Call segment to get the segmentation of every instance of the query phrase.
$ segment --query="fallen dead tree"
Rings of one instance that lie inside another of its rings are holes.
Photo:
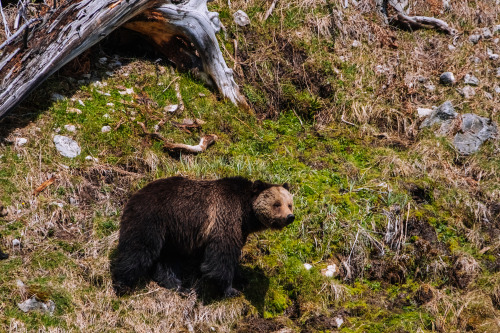
[[[5,41],[0,47],[0,117],[10,111],[47,78],[67,63],[111,33],[115,29],[121,26],[134,30],[146,35],[162,50],[166,50],[171,40],[180,38],[188,45],[192,46],[192,50],[182,50],[192,57],[198,57],[202,64],[202,70],[218,89],[223,96],[239,106],[248,107],[233,78],[233,72],[226,64],[222,56],[215,35],[220,29],[220,22],[217,13],[208,11],[206,4],[207,0],[97,0],[68,1],[53,1],[53,6],[48,6],[38,13],[39,17],[30,18],[16,31],[10,30]]]

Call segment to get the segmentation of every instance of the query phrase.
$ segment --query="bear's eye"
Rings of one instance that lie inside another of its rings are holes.
[[[276,207],[276,208],[281,206],[281,203],[279,202],[275,202],[273,206]]]
[[[288,207],[291,211],[292,208],[292,205],[290,204],[289,203]]]

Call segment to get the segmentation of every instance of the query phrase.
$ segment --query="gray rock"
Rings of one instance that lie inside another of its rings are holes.
[[[481,35],[475,34],[474,35],[470,35],[469,37],[469,41],[474,44],[477,44],[480,40],[482,37]]]
[[[469,155],[478,151],[482,143],[489,139],[496,138],[498,132],[497,125],[490,120],[490,119],[473,114],[468,113],[463,115],[462,118],[461,131],[454,136],[454,145],[459,152],[464,155]]]
[[[493,35],[489,28],[486,27],[482,29],[482,37],[486,39],[489,39],[493,37]]]
[[[490,60],[498,60],[500,56],[498,54],[492,53],[494,52],[490,49],[487,49],[487,53]]]
[[[469,99],[476,95],[475,89],[473,87],[469,86],[465,86],[465,87],[459,90],[459,92],[464,98]]]
[[[485,98],[489,99],[490,100],[491,100],[493,99],[493,95],[490,93],[485,91],[484,94]]]
[[[495,86],[495,88],[494,89],[497,94],[500,94],[500,86]]]
[[[233,17],[236,24],[240,26],[245,26],[249,24],[250,24],[250,20],[248,16],[244,11],[240,10],[239,10],[233,14]]]
[[[453,51],[457,49],[456,48],[454,45],[449,44],[448,47],[449,51]]]
[[[468,74],[466,74],[464,80],[465,84],[476,86],[479,85],[479,78],[478,80],[475,76]]]
[[[475,64],[479,64],[483,61],[478,57],[474,56],[472,59],[472,60]]]
[[[493,30],[492,33],[494,34],[498,32],[500,32],[500,25],[495,25],[492,30]]]
[[[61,155],[69,158],[73,158],[77,156],[81,153],[81,149],[76,141],[68,137],[60,135],[55,135],[53,140],[56,147],[56,148]]]
[[[55,303],[51,300],[50,300],[46,303],[41,302],[36,299],[36,296],[32,296],[32,297],[24,302],[20,303],[18,303],[18,307],[24,312],[28,312],[34,310],[39,310],[48,314],[52,315],[55,309]]]
[[[20,138],[15,138],[14,142],[16,146],[20,147],[26,144],[29,141],[25,138],[19,137]]]
[[[424,120],[420,126],[422,128],[433,126],[435,124],[441,124],[439,131],[440,134],[446,134],[449,130],[453,121],[458,115],[450,101],[446,101],[446,102],[439,106],[438,108],[434,109],[432,113]]]
[[[57,93],[53,93],[51,96],[51,99],[54,101],[58,101],[63,100],[66,98],[62,95]]]
[[[104,125],[101,129],[101,132],[104,133],[110,132],[111,131],[111,127],[107,125],[105,127]]]
[[[440,75],[440,83],[444,84],[445,85],[451,85],[455,83],[455,78],[452,72],[445,72]]]

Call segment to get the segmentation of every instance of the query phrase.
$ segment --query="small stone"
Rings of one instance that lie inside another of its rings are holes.
[[[91,78],[91,74],[89,73],[85,74],[83,74],[82,77],[86,79],[90,79]]]
[[[466,74],[464,80],[465,84],[476,86],[480,85],[479,84],[479,78],[478,80],[475,76],[468,74]]]
[[[95,81],[91,84],[94,84],[92,85],[98,88],[101,88],[107,86],[107,82],[103,82],[96,80],[98,81]]]
[[[435,91],[436,87],[431,82],[427,82],[424,86],[426,89],[432,92],[433,91]]]
[[[435,124],[441,124],[439,132],[441,134],[447,133],[450,128],[453,121],[458,115],[450,101],[446,101],[432,112],[422,123],[419,128],[429,127]]]
[[[51,99],[54,101],[60,101],[65,99],[66,98],[62,95],[57,93],[53,93],[51,96]]]
[[[78,205],[78,201],[73,197],[70,197],[69,200],[70,205],[76,206]]]
[[[84,102],[83,101],[79,99],[78,102],[81,106],[85,106]]]
[[[455,78],[452,72],[445,72],[440,75],[440,83],[444,84],[445,85],[451,85],[455,83]]]
[[[486,39],[489,39],[493,37],[492,33],[489,28],[485,27],[486,28],[482,28],[482,37]]]
[[[352,44],[353,49],[354,48],[357,48],[363,45],[362,44],[360,41],[356,40],[354,40]]]
[[[478,57],[474,56],[472,59],[472,60],[475,64],[479,64],[483,61]]]
[[[237,25],[241,26],[245,26],[249,24],[250,24],[250,20],[248,16],[244,11],[240,10],[239,10],[233,14],[234,21]]]
[[[64,125],[64,127],[67,131],[71,132],[75,132],[76,130],[76,129],[75,125],[67,124],[68,125]]]
[[[199,93],[198,96],[201,97],[205,97],[207,96],[203,93]]]
[[[178,108],[179,107],[178,104],[174,104],[166,106],[165,105],[164,111],[167,112],[175,112]]]
[[[121,95],[132,94],[134,93],[134,89],[132,88],[125,88],[127,89],[123,91],[119,91],[120,96]]]
[[[312,265],[308,263],[304,263],[303,265],[306,270],[310,270],[312,267]]]
[[[478,151],[483,142],[491,138],[495,138],[498,132],[497,125],[489,119],[469,113],[462,115],[461,131],[456,134],[454,140],[454,145],[459,152],[464,155],[469,155]]]
[[[29,141],[25,138],[15,138],[15,145],[19,147],[20,147],[26,144]]]
[[[337,317],[333,320],[335,320],[337,327],[338,328],[342,327],[341,326],[344,322],[344,321],[341,317]]]
[[[454,45],[449,44],[448,47],[449,51],[453,51],[457,49],[456,48]]]
[[[89,155],[85,157],[85,160],[98,162],[96,161],[98,161],[98,159]]]
[[[100,59],[98,60],[100,64],[104,64],[109,60],[105,57],[100,57],[102,58],[98,58]]]
[[[491,100],[493,99],[493,95],[490,93],[485,91],[484,94],[485,98],[489,99],[490,100]]]
[[[500,77],[500,68],[499,66],[496,70],[496,77]]]
[[[110,102],[106,104],[106,106],[113,107],[114,105],[115,104]]]
[[[111,94],[109,93],[104,92],[100,90],[96,89],[95,91],[100,94],[106,96],[111,96]]]
[[[55,135],[53,140],[57,150],[61,155],[69,158],[73,158],[77,156],[81,153],[81,149],[76,141],[68,137],[59,135]]]
[[[500,33],[500,25],[495,25],[492,30],[493,35],[494,34],[498,32]]]
[[[106,133],[111,131],[111,127],[109,126],[104,126],[101,128],[101,132],[104,133]]]
[[[417,108],[417,111],[420,118],[425,117],[429,115],[433,112],[433,109],[425,108]]]
[[[113,68],[116,67],[121,67],[122,65],[123,64],[119,61],[117,60],[116,59],[113,63],[109,64],[109,67]]]
[[[500,42],[500,38],[495,38],[493,41],[493,43],[498,44]]]
[[[60,207],[58,208],[63,208],[64,205],[62,203],[58,202],[51,202],[50,205],[54,205]]]
[[[20,246],[21,243],[20,240],[16,239],[13,239],[12,244],[14,246]]]
[[[80,114],[83,112],[80,109],[68,107],[67,109],[67,113],[73,113]]]
[[[50,315],[52,315],[55,309],[55,303],[51,300],[45,303],[41,302],[36,299],[36,296],[32,296],[31,298],[21,303],[17,304],[20,309],[25,313],[34,310],[39,310],[42,312],[47,313]]]
[[[464,98],[469,99],[476,95],[475,89],[474,88],[470,86],[467,86],[458,91]]]
[[[105,73],[106,75],[112,77],[110,76],[114,76],[114,73],[110,71],[106,71]]]
[[[59,127],[57,128],[55,128],[54,131],[55,133],[59,133],[61,130],[61,128]]]
[[[103,118],[107,118],[106,119],[110,118],[110,115],[107,113],[103,115]]]
[[[477,44],[480,40],[482,36],[477,34],[473,34],[475,35],[470,35],[469,37],[469,41],[474,44]]]
[[[494,89],[497,94],[500,94],[500,86],[495,86],[495,88]]]

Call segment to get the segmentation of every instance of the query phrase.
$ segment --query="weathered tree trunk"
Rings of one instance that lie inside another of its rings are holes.
[[[222,56],[215,35],[221,29],[218,14],[209,12],[206,6],[206,0],[191,0],[177,1],[175,5],[171,0],[76,0],[63,2],[55,11],[49,11],[39,19],[35,19],[26,23],[4,43],[0,47],[0,116],[10,111],[34,89],[52,74],[74,58],[116,29],[135,17],[139,18],[125,25],[129,28],[147,35],[161,47],[173,37],[182,37],[192,43],[201,59],[204,71],[215,83],[222,95],[237,104],[247,107],[245,99],[239,92],[238,87],[233,79],[232,72],[227,66]],[[140,17],[153,16],[155,20],[141,21]]]

